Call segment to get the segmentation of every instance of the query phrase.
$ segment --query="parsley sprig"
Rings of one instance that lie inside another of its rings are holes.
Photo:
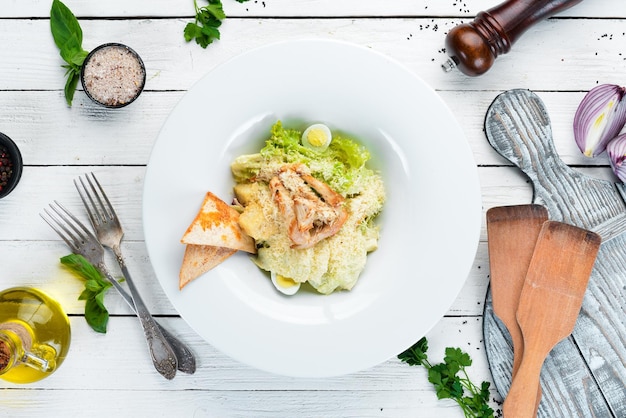
[[[68,105],[71,106],[73,98],[80,76],[81,67],[88,53],[82,48],[83,34],[79,22],[67,6],[58,0],[53,0],[50,13],[50,22],[51,32],[56,45],[59,49],[62,59],[67,63],[62,66],[66,69],[66,76],[67,78],[64,90],[66,100]]]
[[[220,38],[219,28],[226,17],[220,0],[209,0],[207,5],[202,7],[198,6],[197,0],[194,0],[195,16],[195,21],[187,24],[184,30],[185,41],[189,42],[193,39],[204,49],[215,40]]]
[[[197,0],[194,0],[195,18],[194,22],[190,22],[185,26],[184,33],[185,40],[188,42],[195,39],[196,43],[204,49],[215,40],[220,40],[220,33],[219,29],[226,16],[223,10],[221,0],[209,0],[207,5],[200,7],[198,5]],[[241,4],[249,0],[236,0]]]
[[[101,333],[106,333],[109,316],[109,314],[104,304],[104,298],[107,290],[113,285],[103,277],[99,270],[86,260],[83,256],[75,254],[70,254],[60,259],[62,265],[66,267],[75,274],[85,280],[85,288],[77,299],[85,301],[85,319],[94,331]]]
[[[485,381],[478,388],[470,379],[465,369],[473,364],[470,356],[459,348],[449,347],[445,349],[445,355],[443,363],[433,365],[429,362],[427,354],[428,346],[428,340],[424,337],[404,352],[398,355],[399,359],[412,366],[424,366],[428,372],[428,380],[434,385],[438,399],[452,399],[460,406],[466,418],[494,418],[494,410],[488,405],[490,383]]]

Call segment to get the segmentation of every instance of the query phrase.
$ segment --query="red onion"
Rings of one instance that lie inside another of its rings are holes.
[[[622,182],[626,182],[626,134],[621,134],[609,142],[606,148],[608,154],[611,167],[613,171],[616,175]]]
[[[619,134],[626,123],[626,102],[624,98],[626,94],[626,88],[611,84],[602,84],[589,91],[579,105],[574,117],[573,127],[575,140],[582,153],[588,157],[594,157],[604,152],[609,141]]]

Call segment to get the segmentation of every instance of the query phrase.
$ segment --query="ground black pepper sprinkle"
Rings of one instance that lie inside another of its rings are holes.
[[[6,187],[13,173],[13,162],[12,157],[6,148],[0,145],[0,192]]]

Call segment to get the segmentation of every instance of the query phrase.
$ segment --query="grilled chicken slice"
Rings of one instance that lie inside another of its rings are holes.
[[[344,198],[333,190],[326,184],[312,176],[306,166],[299,164],[282,167],[276,175],[270,180],[269,185],[273,198],[277,205],[287,224],[289,237],[293,244],[291,248],[310,248],[322,240],[331,236],[338,232],[346,221],[348,214],[344,206]]]

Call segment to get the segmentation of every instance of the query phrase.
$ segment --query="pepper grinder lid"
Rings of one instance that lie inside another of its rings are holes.
[[[442,66],[447,73],[456,67],[465,74],[471,76],[478,76],[489,70],[497,57],[510,51],[511,47],[524,32],[537,23],[577,4],[583,0],[507,0],[486,11],[478,13],[472,22],[459,25],[451,30],[446,37],[446,51],[450,57]]]
[[[446,51],[449,56],[448,60],[442,65],[444,71],[448,72],[456,68],[465,74],[471,76],[478,76],[488,71],[492,66],[497,55],[492,49],[488,42],[474,24],[461,24],[452,29],[448,34],[445,41]]]

